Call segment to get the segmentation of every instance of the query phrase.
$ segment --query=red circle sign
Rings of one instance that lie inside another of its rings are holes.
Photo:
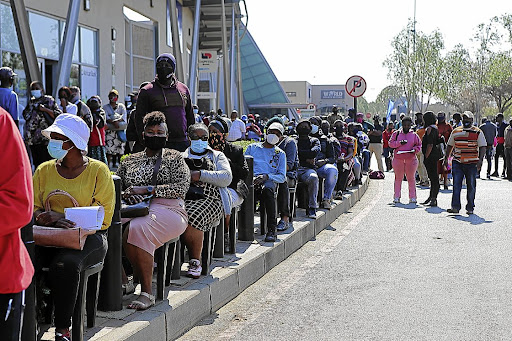
[[[363,77],[355,75],[355,76],[350,77],[347,81],[345,85],[345,89],[348,95],[352,97],[359,97],[363,95],[365,93],[367,86],[366,82]]]

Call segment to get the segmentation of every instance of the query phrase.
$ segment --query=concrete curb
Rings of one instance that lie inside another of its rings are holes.
[[[316,220],[298,216],[294,221],[294,230],[278,235],[279,239],[276,243],[264,243],[261,235],[257,234],[253,243],[245,242],[237,242],[237,248],[244,251],[233,256],[214,261],[211,275],[189,283],[180,288],[173,285],[167,289],[168,299],[157,303],[154,307],[143,312],[136,312],[117,320],[108,313],[102,315],[113,320],[104,327],[99,326],[94,328],[99,333],[91,335],[89,331],[85,334],[93,340],[103,341],[126,340],[134,341],[167,340],[174,340],[191,328],[203,318],[213,313],[229,302],[278,264],[288,257],[337,219],[340,215],[348,211],[362,196],[368,188],[369,180],[367,177],[362,185],[346,194],[342,201],[334,201],[338,204],[329,211],[319,209]]]

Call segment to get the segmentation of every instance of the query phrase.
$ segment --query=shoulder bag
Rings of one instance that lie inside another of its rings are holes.
[[[35,225],[33,227],[33,233],[35,244],[41,246],[73,249],[78,250],[83,250],[83,249],[87,236],[95,233],[97,231],[83,229],[79,227],[73,228],[59,228]],[[48,212],[51,210],[49,199],[53,196],[58,195],[63,195],[70,198],[74,207],[78,207],[79,205],[75,198],[65,191],[61,190],[55,190],[50,192],[45,201],[45,211]]]
[[[136,204],[126,204],[123,200],[120,212],[122,218],[133,218],[138,217],[145,216],[149,214],[149,208],[151,200],[153,196],[149,195],[150,196],[146,196],[144,200]],[[160,168],[161,163],[162,159],[162,151],[160,151],[159,155],[156,161],[154,168],[152,180],[152,186],[155,187],[157,182],[157,175]]]

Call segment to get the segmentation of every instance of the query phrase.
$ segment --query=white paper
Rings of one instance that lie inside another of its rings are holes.
[[[397,151],[397,154],[412,153],[416,151],[413,150],[408,150],[404,151]]]
[[[76,227],[80,227],[84,229],[93,230],[99,230],[101,229],[105,214],[103,206],[92,206],[90,207],[81,207],[65,208],[65,218],[76,223]]]

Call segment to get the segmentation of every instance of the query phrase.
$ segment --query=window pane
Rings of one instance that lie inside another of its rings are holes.
[[[15,78],[13,89],[18,95],[19,105],[24,109],[27,104],[27,83],[24,70],[22,61],[21,54],[8,52],[2,52],[2,66],[7,66],[11,68],[17,75]],[[19,113],[21,114],[21,110]]]
[[[79,65],[75,64],[72,64],[71,67],[69,83],[69,86],[80,86],[79,79]]]
[[[130,55],[125,53],[125,84],[132,86],[133,86],[131,76],[131,62]]]
[[[149,60],[135,57],[133,57],[133,86],[137,86],[146,81],[152,81],[155,77],[155,73],[154,69],[155,65],[153,60]]]
[[[77,28],[75,39],[74,47],[73,52],[73,57],[72,61],[75,63],[79,63],[80,62],[79,57],[79,28]],[[60,20],[61,30],[61,44],[62,44],[64,36],[64,32],[66,24],[65,22],[61,21]]]
[[[87,64],[96,65],[96,32],[82,27],[80,27],[81,37],[81,62]]]
[[[0,33],[1,31],[1,44],[2,48],[19,52],[20,51],[18,42],[17,35],[12,14],[11,7],[1,4],[0,6],[1,26]]]
[[[81,66],[81,92],[82,98],[86,100],[92,96],[98,95],[98,73],[97,68],[84,66]]]
[[[155,53],[154,52],[154,41],[155,37],[153,29],[151,29],[134,24],[132,26],[133,38],[132,36],[133,48],[133,54],[136,55],[154,58]]]
[[[58,60],[59,56],[59,24],[58,20],[50,18],[29,12],[29,16],[30,26],[37,56]]]

